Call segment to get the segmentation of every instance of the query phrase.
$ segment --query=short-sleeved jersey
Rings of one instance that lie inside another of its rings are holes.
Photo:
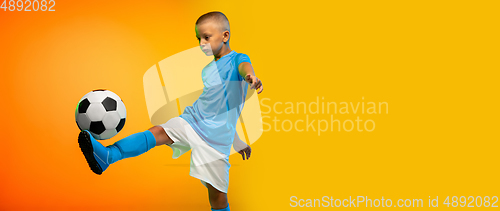
[[[243,108],[247,92],[248,86],[243,77],[239,74],[238,67],[241,62],[250,62],[249,58],[246,54],[236,53],[233,49],[230,53],[223,56],[218,61],[212,60],[202,71],[202,78],[204,86],[203,92],[193,105],[186,107],[183,113],[179,116],[187,121],[196,132],[211,146],[220,152],[229,156],[231,147],[235,134],[237,121]]]

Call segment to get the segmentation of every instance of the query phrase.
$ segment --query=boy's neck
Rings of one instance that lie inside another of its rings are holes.
[[[220,59],[222,57],[228,54],[232,51],[229,46],[229,44],[225,45],[223,45],[221,49],[221,53],[220,51],[219,55],[214,55],[214,60],[216,61]]]

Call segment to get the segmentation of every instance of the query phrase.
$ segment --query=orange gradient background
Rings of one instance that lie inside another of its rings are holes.
[[[112,139],[102,142],[110,144],[133,133],[145,130],[152,126],[149,121],[144,96],[142,78],[147,69],[164,58],[197,45],[193,24],[201,14],[221,8],[207,1],[78,1],[56,0],[55,12],[0,12],[1,79],[2,142],[0,161],[3,170],[0,176],[0,209],[92,209],[128,209],[137,210],[148,209],[197,210],[210,210],[206,188],[196,179],[189,176],[189,153],[176,160],[171,159],[172,150],[164,145],[134,159],[129,159],[112,166],[110,171],[100,176],[94,175],[88,167],[78,147],[76,139],[79,131],[74,121],[74,110],[80,98],[89,91],[100,88],[108,89],[118,94],[124,100],[128,113],[124,129]],[[242,159],[237,155],[230,158],[232,162],[230,191],[236,192],[238,178],[245,179],[237,172]],[[236,23],[245,20],[248,14],[235,8],[223,11]],[[252,43],[232,38],[232,47],[243,53]],[[235,24],[232,28],[233,33],[243,34],[246,29]],[[232,205],[235,209],[239,206],[234,196]]]
[[[140,156],[119,161],[100,176],[92,173],[80,151],[77,141],[79,130],[75,122],[74,111],[80,98],[93,89],[108,89],[119,95],[127,107],[127,119],[123,130],[110,140],[102,141],[107,145],[136,132],[144,131],[152,126],[148,117],[142,81],[144,73],[159,61],[184,50],[197,46],[194,28],[197,18],[208,11],[223,11],[229,19],[231,28],[231,49],[249,55],[257,76],[263,81],[264,91],[258,98],[267,100],[268,107],[261,106],[265,124],[273,124],[271,118],[295,122],[306,119],[306,114],[286,114],[268,110],[269,105],[280,101],[279,111],[284,111],[285,102],[313,102],[324,97],[324,102],[388,102],[389,114],[361,115],[362,119],[373,119],[377,125],[373,132],[323,132],[320,137],[316,131],[267,131],[252,145],[252,158],[244,162],[238,154],[230,155],[230,182],[228,194],[231,210],[296,210],[290,204],[290,197],[307,198],[363,196],[374,198],[420,198],[427,202],[428,197],[439,196],[442,202],[446,196],[500,196],[498,163],[499,135],[498,85],[499,5],[493,1],[458,2],[454,1],[313,1],[288,2],[263,1],[84,1],[56,0],[55,12],[13,12],[0,10],[0,210],[210,210],[207,191],[200,181],[189,176],[190,152],[173,161],[171,148],[165,146],[157,147]],[[356,119],[357,114],[334,115],[340,119]],[[311,119],[331,119],[327,114],[309,115]],[[192,80],[200,80],[201,73]]]

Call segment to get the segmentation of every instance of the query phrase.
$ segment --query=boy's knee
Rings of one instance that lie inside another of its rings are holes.
[[[212,208],[215,209],[223,209],[227,207],[228,205],[227,199],[225,195],[224,196],[212,197],[210,197],[210,203]]]
[[[209,192],[209,197],[210,203],[213,209],[223,209],[227,207],[228,205],[227,198],[227,194],[218,190],[211,185],[212,184],[207,183],[207,188]]]
[[[173,142],[167,134],[162,126],[154,126],[149,129],[148,129],[154,136],[156,140],[156,146],[159,146],[165,144],[169,145],[173,144]]]

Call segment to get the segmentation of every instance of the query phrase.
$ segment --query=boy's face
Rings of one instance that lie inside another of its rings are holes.
[[[223,32],[220,29],[216,24],[211,21],[208,21],[203,23],[196,25],[195,29],[197,38],[200,46],[202,50],[207,56],[218,55],[223,45],[223,42],[227,40],[229,33],[227,30]]]

